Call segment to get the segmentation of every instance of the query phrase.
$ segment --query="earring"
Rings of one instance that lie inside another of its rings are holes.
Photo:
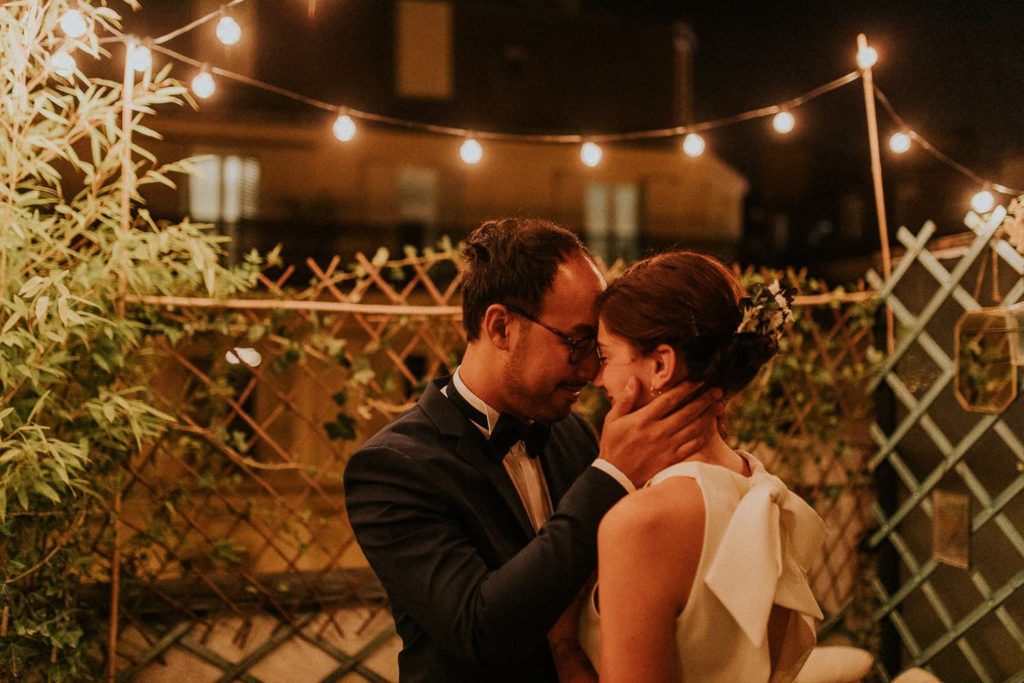
[[[663,389],[659,387],[660,388],[652,389],[652,395],[653,397],[657,397],[661,395],[663,391]]]

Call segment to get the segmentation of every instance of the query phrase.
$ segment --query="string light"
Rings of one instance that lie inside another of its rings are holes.
[[[128,61],[132,69],[139,72],[144,72],[148,70],[152,67],[152,52],[147,46],[136,43],[129,45],[128,54]]]
[[[973,195],[971,202],[971,207],[977,214],[985,214],[991,211],[995,204],[995,199],[992,193],[987,190],[982,190]]]
[[[342,142],[349,142],[355,137],[357,130],[354,120],[348,114],[343,114],[338,116],[333,125],[332,130],[335,137]]]
[[[88,31],[88,25],[84,17],[80,11],[76,9],[70,9],[60,18],[60,26],[63,32],[70,38],[75,39],[83,37]]]
[[[595,167],[601,162],[603,155],[603,151],[599,145],[593,142],[586,142],[581,146],[580,153],[580,157],[583,164],[591,168]]]
[[[475,165],[481,161],[483,156],[483,151],[482,147],[478,141],[472,138],[467,138],[460,147],[460,155],[462,160],[466,163],[471,165]]]
[[[76,60],[66,51],[60,51],[53,55],[50,60],[50,67],[57,76],[64,78],[71,78],[76,70]]]
[[[208,70],[204,68],[191,80],[191,89],[196,95],[202,99],[206,99],[212,96],[216,89],[216,85],[212,76]]]
[[[775,131],[781,134],[788,134],[795,128],[795,118],[788,110],[782,110],[773,117],[773,127]]]
[[[225,14],[218,22],[215,30],[218,40],[226,46],[232,46],[238,43],[241,38],[241,27],[235,19]]]
[[[900,131],[895,133],[890,137],[889,142],[890,150],[897,154],[901,154],[905,153],[910,149],[912,142],[911,137],[908,133]]]
[[[877,51],[871,46],[866,45],[859,49],[856,57],[859,68],[865,70],[871,68],[877,63],[878,57]]]
[[[219,68],[218,75],[318,108],[330,111],[347,110],[361,119],[385,125],[434,134],[466,138],[473,134],[466,129],[427,123],[342,107],[294,92],[281,87]],[[781,104],[751,110],[689,126],[707,130],[773,115],[773,126],[779,133],[786,134],[796,126],[791,110],[863,77],[861,71],[853,71]],[[218,30],[223,25],[225,38],[236,43],[241,37],[241,27],[225,13],[227,9],[246,0],[230,0],[222,8],[200,18],[181,28],[148,42],[155,49],[176,60],[199,67],[200,62],[162,46],[169,40],[219,17]],[[969,178],[1004,195],[1021,195],[1024,191],[989,181],[941,152],[920,135],[907,129],[907,137],[938,160]],[[620,142],[669,138],[687,134],[687,127],[676,126],[667,128],[635,131],[602,135],[598,139],[602,142]],[[578,143],[580,136],[576,134],[524,134],[488,132],[478,134],[485,139],[515,140],[526,142],[563,144]],[[334,125],[335,135],[345,142],[355,136],[355,124],[349,116],[339,116]],[[603,153],[595,142],[589,142],[580,147],[581,160],[588,166],[598,166]],[[866,49],[858,50],[858,64],[863,71],[877,63],[878,51],[865,45]],[[905,125],[876,84],[874,89],[879,101],[899,125]],[[61,66],[58,75],[71,75],[66,58],[62,57],[51,63]],[[127,38],[120,32],[113,28],[110,32],[122,39]],[[897,148],[905,144],[899,140]]]
[[[690,133],[685,136],[682,145],[682,149],[687,156],[695,158],[701,156],[704,152],[706,148],[706,143],[702,136],[696,133]]]

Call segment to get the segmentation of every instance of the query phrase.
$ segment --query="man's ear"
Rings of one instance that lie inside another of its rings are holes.
[[[490,341],[492,345],[501,350],[508,350],[511,345],[511,331],[512,315],[503,304],[492,304],[486,309],[482,323],[482,336]]]
[[[659,392],[670,387],[676,378],[678,370],[681,370],[681,360],[675,349],[666,344],[660,344],[651,354],[654,364],[651,380],[651,389]]]

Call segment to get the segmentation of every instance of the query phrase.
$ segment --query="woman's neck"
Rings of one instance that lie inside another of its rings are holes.
[[[685,460],[690,461],[696,461],[723,466],[738,473],[745,474],[747,470],[746,461],[730,447],[716,427],[706,445]]]

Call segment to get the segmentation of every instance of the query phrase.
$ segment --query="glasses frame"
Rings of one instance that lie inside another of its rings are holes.
[[[597,352],[597,342],[596,335],[590,335],[580,338],[574,337],[543,322],[519,307],[511,304],[505,304],[506,308],[513,313],[543,328],[558,337],[569,349],[569,361],[571,365],[578,365],[591,355]]]

